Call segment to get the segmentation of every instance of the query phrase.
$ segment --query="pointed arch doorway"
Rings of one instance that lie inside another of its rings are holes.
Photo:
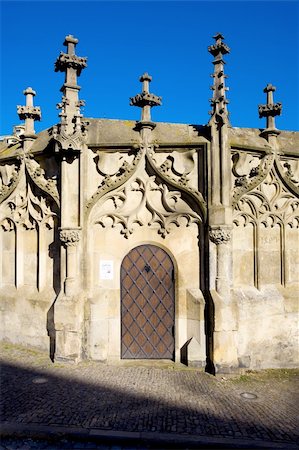
[[[175,288],[174,265],[168,253],[159,247],[149,244],[135,247],[124,258],[121,267],[121,358],[126,359],[174,359],[175,294]]]

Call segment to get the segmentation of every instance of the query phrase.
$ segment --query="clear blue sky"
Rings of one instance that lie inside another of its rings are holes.
[[[207,51],[207,46],[213,42],[212,36],[217,32],[223,33],[232,52],[226,56],[226,68],[231,125],[239,127],[265,127],[265,120],[258,118],[257,105],[265,102],[264,86],[270,82],[277,87],[274,99],[283,103],[283,115],[276,120],[277,127],[286,130],[298,130],[299,79],[298,62],[299,47],[298,20],[298,1],[163,1],[58,1],[1,1],[1,121],[0,134],[8,134],[19,121],[16,111],[16,104],[24,104],[23,90],[30,85],[38,92],[34,102],[42,108],[42,121],[35,126],[38,131],[59,122],[56,104],[62,99],[59,90],[63,83],[63,74],[54,72],[54,63],[63,45],[65,35],[72,34],[78,38],[77,55],[88,57],[88,66],[79,77],[80,97],[87,101],[83,113],[87,117],[130,119],[139,120],[140,110],[129,106],[129,98],[140,91],[139,76],[147,70],[152,76],[151,91],[163,97],[163,105],[154,109],[152,115],[154,121],[200,124],[206,124],[209,119],[209,99],[212,95],[210,74],[213,70],[212,57]]]

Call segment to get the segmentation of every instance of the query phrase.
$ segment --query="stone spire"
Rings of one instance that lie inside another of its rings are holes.
[[[79,99],[78,95],[80,88],[77,84],[77,77],[80,76],[82,70],[87,66],[86,62],[88,58],[76,56],[75,51],[75,47],[79,40],[69,34],[65,39],[64,44],[67,48],[67,53],[61,52],[55,63],[55,71],[65,72],[65,81],[61,89],[63,94],[62,101],[56,106],[62,111],[59,115],[61,118],[61,126],[63,131],[69,135],[81,129],[81,120],[80,107],[84,105],[84,101]]]
[[[148,73],[144,73],[140,78],[140,82],[142,82],[142,92],[138,94],[134,97],[130,98],[130,106],[137,106],[142,108],[141,119],[138,123],[139,128],[141,129],[145,127],[153,129],[155,125],[151,120],[151,107],[158,106],[162,104],[162,98],[155,95],[149,92],[149,83],[151,82],[152,78]]]
[[[263,105],[258,106],[259,118],[266,117],[266,128],[262,134],[269,135],[271,134],[276,135],[280,133],[275,126],[275,119],[274,117],[281,114],[282,107],[282,103],[273,103],[273,92],[277,89],[271,84],[267,84],[263,91],[263,92],[267,94],[267,103]]]
[[[226,98],[226,92],[228,89],[225,85],[225,78],[228,78],[224,73],[224,68],[225,62],[222,56],[230,52],[230,48],[222,41],[224,37],[221,33],[217,33],[213,38],[216,40],[215,44],[208,47],[208,51],[214,56],[214,73],[210,76],[214,78],[213,86],[211,86],[211,90],[213,90],[213,97],[210,101],[212,106],[212,111],[210,111],[211,118],[210,122],[214,120],[220,127],[225,123],[229,123],[227,107],[228,101]]]
[[[36,138],[35,134],[34,125],[34,121],[41,119],[41,112],[40,107],[33,105],[33,98],[37,93],[29,86],[23,93],[26,99],[26,105],[22,106],[18,105],[17,108],[17,112],[21,120],[25,120],[25,128],[24,137],[31,138]]]

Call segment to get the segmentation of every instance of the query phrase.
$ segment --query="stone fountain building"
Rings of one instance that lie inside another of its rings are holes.
[[[123,359],[166,359],[207,368],[209,372],[298,366],[298,317],[299,271],[298,242],[299,212],[299,132],[278,131],[274,122],[282,107],[272,99],[275,88],[269,84],[265,87],[266,103],[259,106],[259,115],[266,118],[266,129],[247,129],[231,127],[228,117],[223,56],[230,51],[220,33],[208,50],[214,58],[213,91],[211,118],[206,126],[152,122],[150,108],[161,105],[161,98],[151,93],[149,87],[151,77],[146,73],[141,76],[142,91],[131,99],[131,105],[141,108],[141,121],[82,118],[77,78],[86,66],[86,59],[75,54],[77,39],[68,35],[65,40],[66,52],[61,52],[55,64],[55,71],[65,73],[58,124],[35,135],[34,120],[40,120],[41,111],[33,102],[35,92],[30,88],[25,89],[26,104],[17,108],[20,119],[25,121],[16,134],[0,142],[0,213],[1,339],[46,349],[53,360],[78,361],[83,358],[111,362]]]

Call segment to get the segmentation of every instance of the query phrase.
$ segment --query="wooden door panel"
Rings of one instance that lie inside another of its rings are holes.
[[[170,256],[162,249],[153,245],[143,245],[135,248],[124,258],[121,268],[121,357],[127,359],[173,359],[174,355],[174,268]]]

